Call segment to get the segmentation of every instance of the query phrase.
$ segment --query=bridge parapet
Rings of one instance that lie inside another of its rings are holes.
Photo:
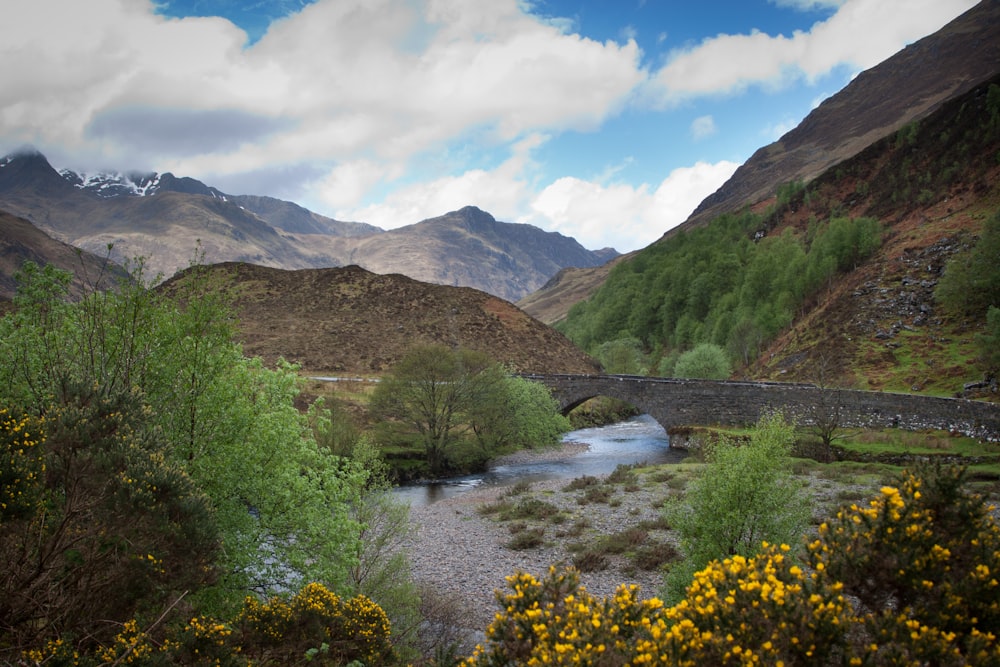
[[[808,384],[747,381],[721,381],[617,375],[582,375],[547,374],[523,376],[543,383],[549,387],[565,413],[590,398],[603,395],[622,400],[653,416],[665,428],[706,424],[745,425],[754,423],[763,415],[778,408],[794,423],[807,425],[835,417],[841,426],[871,428],[896,427],[908,430],[940,429],[960,433],[983,440],[1000,441],[1000,404],[972,400],[897,393],[823,388]]]

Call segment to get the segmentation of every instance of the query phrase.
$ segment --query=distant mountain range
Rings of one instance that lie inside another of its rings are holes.
[[[152,272],[168,277],[189,265],[199,251],[208,263],[240,261],[282,269],[318,268],[357,265],[377,273],[398,273],[430,283],[473,287],[511,301],[532,293],[564,267],[590,267],[600,265],[619,254],[612,249],[590,251],[571,238],[531,226],[497,221],[487,213],[472,206],[389,231],[364,223],[339,221],[315,213],[293,203],[269,197],[226,194],[195,179],[155,173],[78,173],[68,170],[56,171],[41,153],[28,149],[0,158],[0,209],[28,221],[58,241],[119,262],[142,256]]]

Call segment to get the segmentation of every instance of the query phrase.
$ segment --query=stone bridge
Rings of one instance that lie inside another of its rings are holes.
[[[789,420],[802,426],[834,418],[840,426],[867,428],[895,427],[910,430],[937,429],[960,433],[983,440],[1000,441],[1000,404],[962,399],[896,393],[823,388],[808,384],[743,381],[720,381],[617,375],[531,374],[522,377],[540,382],[549,387],[565,414],[588,399],[598,396],[606,396],[622,400],[649,414],[669,431],[674,427],[700,425],[747,425],[755,423],[761,415],[773,410],[781,410]]]

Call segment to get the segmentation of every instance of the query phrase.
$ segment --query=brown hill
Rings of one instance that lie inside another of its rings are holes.
[[[0,210],[0,301],[11,300],[17,287],[13,277],[27,260],[42,266],[49,264],[73,274],[70,290],[71,297],[79,297],[91,290],[95,284],[109,285],[125,277],[124,271],[116,264],[107,260],[51,238],[26,220]]]
[[[760,149],[715,193],[704,200],[680,229],[704,223],[719,214],[753,204],[774,194],[780,185],[794,181],[809,181],[836,164],[852,157],[879,139],[892,133],[908,123],[928,116],[947,100],[962,95],[976,85],[1000,72],[1000,1],[982,0],[978,5],[955,19],[937,32],[910,45],[880,64],[859,74],[850,84],[818,106],[795,128],[773,143]]]
[[[795,181],[807,182],[837,163],[855,156],[871,144],[915,120],[929,116],[946,101],[959,96],[1000,72],[1000,1],[985,0],[932,35],[925,37],[857,76],[850,84],[815,108],[797,127],[775,142],[758,150],[718,191],[704,200],[686,222],[664,234],[664,238],[690,226],[704,224],[719,214],[753,206],[774,195],[781,185]],[[590,296],[605,281],[607,267],[562,273],[543,288],[543,294],[527,296],[517,303],[528,313],[550,324],[564,319],[573,304]]]
[[[301,365],[304,372],[314,375],[378,374],[389,368],[415,344],[440,343],[482,351],[518,371],[596,373],[597,365],[559,332],[538,322],[509,303],[478,290],[423,283],[401,275],[378,275],[356,266],[328,269],[283,270],[242,263],[226,263],[207,267],[211,273],[223,274],[235,292],[239,327],[245,353],[272,363],[281,357]],[[182,272],[159,288],[169,292],[191,274]]]
[[[949,258],[969,246],[979,234],[984,221],[1000,209],[1000,129],[1000,80],[999,76],[946,103],[928,118],[879,141],[814,180],[775,217],[775,225],[767,234],[777,234],[790,225],[804,231],[813,219],[828,215],[832,204],[839,215],[876,217],[883,224],[883,245],[873,257],[839,279],[804,308],[786,332],[771,344],[746,373],[757,378],[818,381],[869,388],[954,394],[982,379],[980,370],[964,361],[974,357],[973,334],[982,324],[938,313],[933,292]]]

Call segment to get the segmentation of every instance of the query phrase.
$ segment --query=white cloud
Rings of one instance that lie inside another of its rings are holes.
[[[840,7],[847,0],[771,0],[771,2],[777,6],[783,7],[787,7],[802,11],[808,11]]]
[[[692,123],[690,128],[690,132],[695,141],[700,140],[716,134],[718,130],[713,117],[709,115],[697,117]]]
[[[631,90],[644,78],[636,43],[601,43],[565,32],[520,11],[516,0],[470,3],[460,0],[320,0],[274,25],[257,43],[245,49],[246,34],[222,18],[167,19],[155,14],[153,2],[137,0],[36,0],[7,11],[0,29],[0,117],[6,140],[99,153],[114,161],[129,157],[194,175],[255,170],[277,162],[320,159],[328,163],[370,159],[404,161],[439,143],[474,133],[493,144],[517,140],[531,132],[593,129],[621,108]],[[124,112],[135,127],[147,108],[162,113],[177,109],[235,114],[274,131],[231,138],[224,148],[151,153],[149,142],[131,143],[128,136],[90,131],[94,123],[105,129]]]
[[[695,47],[674,51],[664,66],[656,72],[645,92],[647,99],[656,106],[670,106],[694,97],[738,92],[750,86],[781,87],[796,79],[812,80],[842,66],[864,69],[874,66],[911,42],[938,29],[961,12],[973,6],[976,0],[845,0],[834,15],[825,21],[815,23],[809,31],[796,31],[791,36],[766,34],[758,31],[737,35],[721,35],[705,40]]]
[[[525,221],[575,238],[586,247],[593,249],[611,246],[623,252],[643,247],[656,240],[665,232],[683,222],[704,198],[718,189],[738,167],[736,163],[725,161],[713,164],[700,162],[693,166],[674,169],[652,193],[647,185],[635,187],[624,184],[606,185],[569,177],[560,178],[544,189],[531,203],[532,215]]]
[[[532,187],[525,176],[533,171],[531,152],[547,140],[544,135],[531,135],[513,146],[509,158],[493,170],[473,169],[456,176],[446,176],[396,188],[380,202],[361,207],[353,206],[338,209],[333,216],[339,219],[360,220],[387,229],[391,229],[441,215],[468,205],[474,205],[505,221],[515,220],[526,207],[532,195]],[[325,182],[323,197],[330,204],[337,202],[342,194],[339,189],[351,182],[338,169]],[[372,177],[373,171],[367,170],[367,175]]]

